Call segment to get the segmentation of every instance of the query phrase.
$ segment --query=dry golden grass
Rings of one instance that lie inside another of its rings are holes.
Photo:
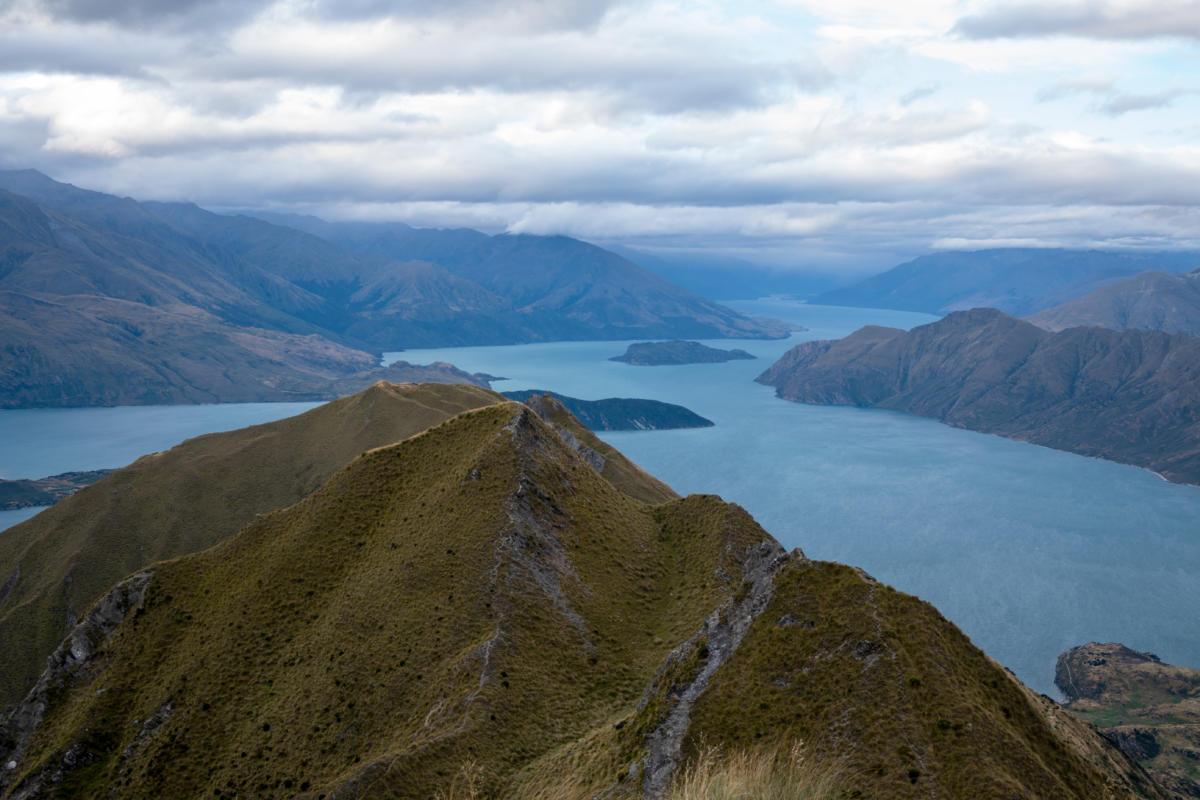
[[[806,758],[801,745],[790,748],[742,750],[727,754],[716,748],[707,748],[676,778],[666,800],[827,800],[834,797],[837,785],[835,772]],[[471,761],[462,766],[450,785],[435,796],[435,800],[493,800],[496,796],[485,790],[486,781],[481,770]],[[584,786],[568,776],[562,776],[554,785],[522,791],[520,800],[591,800],[599,794],[595,789]]]
[[[675,780],[668,795],[668,800],[826,800],[833,797],[836,789],[836,772],[807,758],[801,746],[797,744],[790,749],[741,750],[726,754],[712,748],[704,750]]]

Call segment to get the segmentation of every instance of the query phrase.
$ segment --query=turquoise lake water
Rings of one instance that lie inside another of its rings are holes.
[[[891,584],[932,602],[988,652],[1040,691],[1052,693],[1054,659],[1065,648],[1091,640],[1120,641],[1179,663],[1200,666],[1200,488],[1169,484],[1147,471],[951,428],[932,421],[890,412],[799,405],[780,400],[752,379],[797,340],[838,337],[868,323],[910,327],[934,318],[905,312],[808,306],[777,299],[729,304],[751,313],[795,321],[812,329],[781,342],[707,342],[716,346],[741,347],[759,356],[759,360],[674,367],[636,367],[606,360],[626,348],[622,342],[585,342],[407,351],[393,356],[421,363],[443,359],[469,370],[507,376],[495,389],[545,388],[587,399],[616,396],[653,398],[682,404],[718,423],[709,429],[605,434],[604,438],[682,493],[714,492],[743,505],[787,547],[801,547],[809,556],[852,563]],[[218,406],[0,411],[0,477],[37,477],[62,471],[116,466],[199,433],[234,428],[296,413],[311,404],[243,404]]]

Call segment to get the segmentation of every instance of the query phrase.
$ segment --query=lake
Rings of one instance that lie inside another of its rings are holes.
[[[712,429],[604,434],[604,438],[682,493],[709,492],[742,504],[787,547],[801,547],[809,556],[859,565],[878,578],[932,602],[982,647],[1038,690],[1051,694],[1055,656],[1065,648],[1091,640],[1120,641],[1182,664],[1200,665],[1200,488],[1169,484],[1147,471],[958,429],[893,412],[799,405],[780,400],[752,379],[797,340],[842,336],[866,323],[911,327],[934,318],[905,312],[811,306],[780,300],[729,303],[741,311],[795,321],[812,329],[778,342],[709,341],[713,346],[740,347],[758,355],[759,360],[673,367],[636,367],[606,360],[624,351],[625,342],[582,342],[421,350],[389,355],[421,363],[443,359],[468,370],[508,376],[496,389],[546,388],[586,399],[617,396],[653,398],[685,405],[717,423]],[[137,408],[0,411],[0,477],[36,477],[71,470],[117,466],[201,432],[230,429],[298,413],[312,404],[241,404]]]
[[[895,412],[795,404],[774,398],[773,390],[752,380],[797,340],[839,337],[867,323],[909,327],[934,320],[927,315],[865,309],[843,309],[770,300],[729,303],[740,311],[797,322],[811,328],[786,342],[707,341],[712,346],[743,348],[759,360],[683,366],[638,367],[606,360],[624,351],[625,343],[593,342],[407,351],[389,356],[421,363],[445,359],[464,369],[506,376],[496,389],[546,388],[586,399],[619,396],[652,398],[681,404],[714,421],[717,427],[682,431],[607,433],[602,437],[681,493],[716,493],[745,507],[787,547],[801,547],[809,556],[859,565],[877,578],[931,602],[970,635],[972,640],[1038,690],[1052,695],[1055,658],[1063,649],[1092,640],[1119,641],[1178,663],[1200,666],[1200,488],[1167,483],[1148,471],[955,428]]]

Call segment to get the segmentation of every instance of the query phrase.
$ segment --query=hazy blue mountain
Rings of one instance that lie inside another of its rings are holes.
[[[845,284],[846,280],[834,275],[773,268],[734,257],[691,253],[652,253],[620,245],[607,247],[612,251],[669,281],[712,300],[721,301],[751,299],[775,295],[782,295],[803,299],[811,298]]]
[[[750,319],[671,283],[609,250],[566,236],[490,235],[467,229],[417,229],[401,223],[333,223],[309,216],[263,214],[261,218],[317,235],[366,260],[381,264],[416,260],[433,264],[502,300],[502,305],[478,311],[498,331],[495,337],[481,342],[475,333],[470,341],[427,342],[431,344],[497,343],[565,339],[663,338],[668,336],[751,338],[782,336],[786,331],[778,324]]]
[[[1200,270],[1185,274],[1150,272],[1103,286],[1083,296],[1032,315],[1030,321],[1049,330],[1060,330],[1071,327],[1094,326],[1118,329],[1135,329],[1200,335]]]
[[[832,290],[816,297],[813,302],[831,305],[890,308],[941,314],[978,307],[993,307],[1014,315],[1027,315],[1080,296],[1106,283],[1149,270],[1184,272],[1200,267],[1200,254],[1173,252],[1116,252],[1050,249],[994,249],[968,252],[946,252],[923,256],[846,288]]]
[[[672,285],[605,250],[565,237],[490,237],[474,231],[424,231],[401,225],[334,225],[311,219],[288,227],[245,215],[218,215],[189,203],[140,202],[62,184],[32,170],[0,172],[0,393],[6,407],[265,400],[326,395],[337,381],[360,382],[377,364],[377,353],[413,347],[510,343],[570,339],[618,339],[673,336],[752,337],[784,335],[782,325],[750,319]]]

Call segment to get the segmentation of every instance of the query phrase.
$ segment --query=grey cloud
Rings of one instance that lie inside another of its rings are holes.
[[[560,30],[585,29],[595,26],[615,7],[626,4],[628,0],[509,0],[505,2],[490,0],[442,0],[436,3],[425,0],[309,0],[304,9],[324,18],[344,20],[385,18],[455,20],[469,23],[502,21],[526,29]]]
[[[1174,104],[1176,100],[1186,96],[1197,94],[1196,90],[1176,88],[1150,93],[1123,93],[1110,81],[1095,80],[1062,83],[1043,89],[1037,93],[1038,102],[1049,102],[1079,95],[1090,95],[1096,98],[1094,110],[1110,116],[1118,116],[1132,112],[1165,108]]]
[[[148,79],[153,77],[145,65],[166,62],[177,55],[177,47],[171,43],[148,37],[136,37],[118,32],[88,32],[81,30],[47,31],[35,30],[0,30],[0,72],[37,71],[47,73],[69,73],[111,75]]]
[[[1179,38],[1200,39],[1200,0],[1144,0],[1134,3],[1115,3],[1110,0],[1077,0],[1071,3],[1013,4],[996,3],[994,7],[981,13],[962,18],[955,25],[954,32],[966,37],[979,39],[1037,37],[1062,35],[1102,39],[1125,40],[1160,38]]]
[[[1093,79],[1064,82],[1038,90],[1037,97],[1038,102],[1050,102],[1061,99],[1082,94],[1110,94],[1116,91],[1112,81],[1107,80]]]
[[[38,8],[53,18],[62,21],[81,23],[106,23],[121,27],[142,30],[160,28],[183,30],[193,34],[215,29],[220,30],[233,28],[252,17],[270,4],[272,0],[9,0],[8,5],[15,8],[20,6]]]
[[[900,104],[904,106],[910,105],[920,100],[931,96],[937,93],[941,87],[937,84],[929,84],[917,87],[902,95],[899,99]]]
[[[636,47],[572,34],[544,36],[518,47],[507,37],[480,37],[471,48],[457,47],[445,36],[380,53],[346,53],[337,58],[315,59],[302,52],[252,52],[219,54],[201,65],[207,74],[239,79],[276,79],[311,85],[338,86],[349,92],[418,93],[488,89],[509,92],[554,91],[594,91],[616,97],[616,107],[670,113],[696,109],[719,110],[760,106],[772,100],[781,91],[808,91],[831,84],[832,76],[816,62],[760,63],[717,54],[699,61],[693,53],[681,49]]]
[[[1162,92],[1147,94],[1114,94],[1100,104],[1099,109],[1104,113],[1114,116],[1118,116],[1130,112],[1168,107],[1181,97],[1195,92],[1180,90],[1170,90]]]

